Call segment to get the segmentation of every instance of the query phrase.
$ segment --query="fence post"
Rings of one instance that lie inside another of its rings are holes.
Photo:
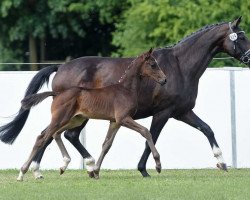
[[[231,108],[231,131],[232,149],[232,166],[233,168],[237,168],[237,145],[236,128],[236,114],[235,97],[235,72],[234,70],[230,70],[230,90]]]

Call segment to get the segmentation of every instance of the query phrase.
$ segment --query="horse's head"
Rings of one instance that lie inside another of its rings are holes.
[[[232,22],[229,22],[228,25],[226,34],[223,40],[223,50],[227,53],[235,58],[241,62],[249,66],[250,68],[250,42],[248,38],[246,36],[244,31],[242,30],[241,29],[239,25],[241,21],[241,17],[240,17]]]
[[[141,73],[140,71],[141,76],[149,77],[154,79],[157,82],[162,85],[164,85],[166,82],[166,76],[161,69],[158,64],[156,60],[152,55],[153,48],[152,50],[152,47],[149,51],[141,55],[140,57],[142,60],[143,64],[141,68]]]

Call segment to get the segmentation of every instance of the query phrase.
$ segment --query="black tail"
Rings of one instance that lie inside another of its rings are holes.
[[[0,127],[0,140],[5,143],[12,144],[15,140],[21,131],[28,117],[30,110],[28,109],[24,109],[21,107],[17,115],[12,121],[7,124]],[[54,72],[56,72],[58,68],[58,66],[49,66],[51,67],[44,68],[37,73],[33,78],[30,83],[27,89],[24,97],[37,93],[42,86],[46,83],[48,83],[50,75]]]
[[[46,92],[35,94],[30,95],[26,97],[21,101],[22,107],[24,109],[32,109],[30,108],[38,104],[44,100],[46,98],[50,96],[56,96],[57,94],[56,92],[50,91],[48,92]]]

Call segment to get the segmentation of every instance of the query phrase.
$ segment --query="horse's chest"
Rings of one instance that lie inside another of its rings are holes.
[[[162,90],[154,100],[154,113],[162,110],[169,109],[175,116],[175,113],[182,113],[187,111],[191,109],[195,106],[195,103],[197,95],[197,91],[195,89],[197,88],[182,88],[176,89],[176,88],[172,90]]]

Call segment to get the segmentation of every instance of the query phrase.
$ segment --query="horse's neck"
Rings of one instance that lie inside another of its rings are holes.
[[[201,76],[204,72],[211,61],[216,54],[221,51],[221,50],[218,45],[219,42],[222,38],[224,34],[221,30],[219,33],[219,27],[215,27],[215,28],[197,36],[196,37],[195,39],[191,37],[185,41],[181,43],[176,45],[174,48],[174,53],[177,58],[179,62],[179,66],[183,76],[186,80],[193,81],[193,80],[198,81]]]

